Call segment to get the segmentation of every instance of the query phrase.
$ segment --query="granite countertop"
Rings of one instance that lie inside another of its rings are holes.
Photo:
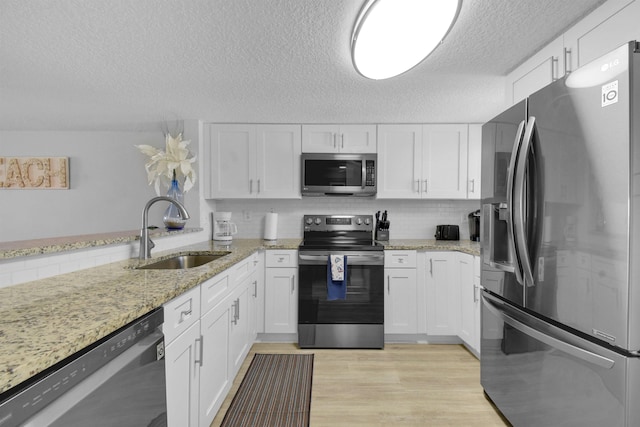
[[[480,256],[480,243],[468,240],[451,241],[430,239],[392,239],[388,241],[378,241],[378,243],[383,244],[386,250],[421,250],[444,251],[457,251],[477,256]]]
[[[138,259],[127,260],[0,289],[0,394],[48,368],[58,362],[221,272],[260,249],[297,249],[301,239],[283,239],[273,242],[266,242],[261,239],[234,240],[230,247],[208,242],[187,246],[171,251],[156,253],[146,263],[154,262],[169,256],[197,251],[232,251],[229,255],[199,267],[182,270],[141,270],[133,268],[140,264]]]
[[[232,251],[229,255],[199,267],[182,270],[146,270],[134,269],[141,262],[137,259],[131,259],[0,289],[0,393],[8,390],[89,345],[230,267],[260,249],[297,249],[302,239],[282,239],[272,242],[256,239],[235,239],[230,246],[208,241],[164,252],[154,253],[153,258],[143,263],[151,263],[170,256],[200,251]],[[385,249],[459,251],[479,256],[479,243],[467,241],[442,241],[415,239],[394,240],[383,242]],[[55,252],[63,251],[66,246],[60,246]]]

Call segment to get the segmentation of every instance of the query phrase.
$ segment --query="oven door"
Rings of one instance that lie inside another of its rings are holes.
[[[299,255],[299,299],[298,324],[384,324],[384,255],[382,251],[358,252],[341,252],[346,256],[347,266],[347,285],[346,300],[327,300],[327,274],[329,251],[304,251],[300,250]]]

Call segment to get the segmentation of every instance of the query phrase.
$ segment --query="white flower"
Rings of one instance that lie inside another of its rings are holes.
[[[197,176],[192,165],[196,160],[196,156],[188,158],[190,153],[186,146],[190,144],[190,141],[183,141],[181,133],[174,139],[170,134],[166,134],[166,152],[149,145],[135,145],[144,154],[149,156],[149,161],[144,165],[148,175],[149,185],[154,184],[156,193],[160,196],[160,183],[169,187],[174,175],[178,178],[184,176],[184,192],[188,191],[193,187]]]

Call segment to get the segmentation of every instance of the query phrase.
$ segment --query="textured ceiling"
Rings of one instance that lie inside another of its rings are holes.
[[[597,0],[464,0],[458,20],[444,43],[422,64],[402,76],[384,81],[370,81],[358,75],[352,67],[349,46],[353,23],[364,0],[0,0],[0,130],[25,130],[150,128],[165,119],[179,118],[239,122],[482,122],[501,109],[504,95],[504,75],[604,1]]]

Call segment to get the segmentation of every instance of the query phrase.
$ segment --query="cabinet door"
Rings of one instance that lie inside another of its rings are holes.
[[[475,302],[476,294],[474,291],[474,277],[473,256],[465,254],[459,253],[456,256],[457,271],[458,277],[457,276],[460,292],[460,329],[459,336],[468,345],[473,347],[475,340],[475,326],[476,322],[475,315]]]
[[[301,137],[301,125],[258,125],[257,130],[257,163],[255,195],[259,198],[301,198],[300,171]]]
[[[481,195],[481,175],[482,145],[482,125],[478,124],[469,125],[468,154],[467,198],[472,199],[479,200]]]
[[[297,269],[290,267],[288,268],[267,268],[265,280],[265,333],[297,333]]]
[[[264,333],[265,329],[265,251],[261,251],[254,255],[255,277],[255,290],[256,296],[254,297],[255,311],[256,315],[255,330],[256,334]]]
[[[422,169],[422,125],[378,125],[378,183],[377,198],[381,199],[388,198],[414,199],[421,198]]]
[[[226,303],[221,303],[201,317],[201,328],[203,351],[203,361],[199,376],[203,379],[200,383],[200,426],[206,426],[210,425],[223,402],[231,385],[233,378],[230,372],[228,353],[229,347],[230,305]]]
[[[169,426],[197,427],[199,425],[198,406],[200,367],[200,358],[202,349],[200,335],[200,321],[196,321],[191,327],[165,347],[165,356],[167,411],[167,420]]]
[[[507,76],[507,98],[514,104],[520,101],[564,75],[564,48],[563,37],[561,36],[546,46],[526,61]]]
[[[324,153],[337,152],[339,151],[338,144],[339,125],[302,125],[302,152],[309,153]]]
[[[343,153],[377,153],[376,132],[376,125],[341,125],[339,130],[338,143],[339,151]]]
[[[445,125],[424,125],[423,129],[422,174],[422,192],[423,198],[467,199],[467,162],[468,140],[468,125],[447,124]]]
[[[459,289],[455,272],[455,265],[454,261],[455,253],[451,252],[428,252],[426,258],[426,300],[427,312],[427,334],[432,335],[458,335],[458,320],[460,307],[459,296]]]
[[[205,171],[204,175],[209,177],[208,182],[209,186],[206,194],[208,198],[241,198],[254,197],[257,190],[257,180],[254,175],[256,166],[255,162],[256,142],[255,125],[237,125],[213,124],[208,126],[208,136],[205,140]]]
[[[640,39],[640,27],[637,20],[640,15],[640,2],[628,0],[609,0],[566,32],[564,36],[565,47],[570,50],[571,65],[569,70],[573,70],[615,49],[628,41]]]
[[[393,268],[391,269],[385,269],[386,283],[385,306],[385,318],[384,329],[387,334],[417,334],[417,276],[415,268]]]
[[[229,356],[230,372],[232,376],[236,375],[253,341],[249,341],[249,289],[248,284],[251,278],[247,278],[246,282],[235,292],[229,297],[229,304],[231,312],[229,335]]]

